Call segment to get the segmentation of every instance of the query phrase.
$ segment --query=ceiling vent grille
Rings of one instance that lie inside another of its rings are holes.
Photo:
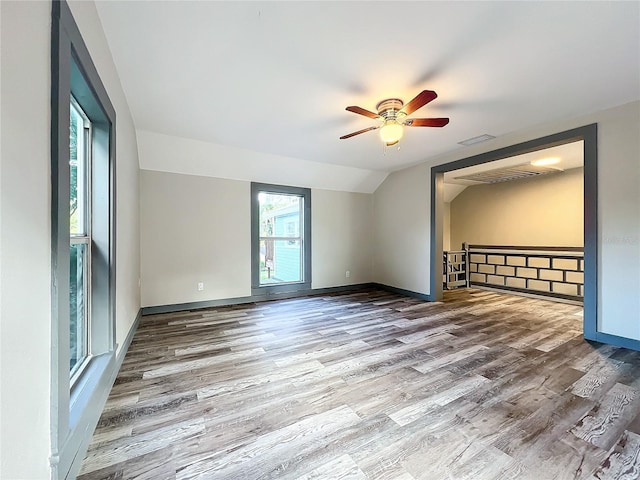
[[[562,171],[562,169],[545,166],[536,166],[528,164],[501,168],[477,173],[454,178],[457,180],[467,180],[482,183],[495,183],[523,179],[556,172]]]
[[[458,144],[466,146],[470,146],[496,138],[496,137],[488,134],[485,134],[478,136],[459,142],[458,143]]]

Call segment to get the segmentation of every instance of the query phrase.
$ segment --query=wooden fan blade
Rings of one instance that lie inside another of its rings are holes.
[[[416,127],[416,126],[425,127],[443,127],[449,123],[449,118],[419,118],[415,119],[409,119],[405,121],[404,125]]]
[[[404,113],[407,115],[409,115],[415,111],[433,100],[437,98],[437,94],[433,91],[428,90],[424,90],[402,108],[400,112]]]
[[[374,130],[379,128],[379,126],[372,126],[374,127],[369,127],[340,137],[340,139],[346,139],[362,133],[368,132],[369,131]]]
[[[370,118],[376,119],[381,118],[380,115],[357,106],[347,106],[346,110],[351,112],[366,116]]]

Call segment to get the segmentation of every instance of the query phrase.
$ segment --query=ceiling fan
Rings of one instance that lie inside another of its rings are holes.
[[[376,106],[377,114],[357,106],[348,106],[345,110],[372,118],[383,122],[378,125],[366,128],[340,137],[340,139],[346,139],[365,132],[380,129],[380,134],[383,141],[388,147],[397,144],[402,137],[404,126],[411,127],[443,127],[449,123],[449,118],[422,118],[410,119],[406,117],[438,97],[434,91],[424,90],[408,103],[404,104],[402,100],[397,98],[386,99],[379,102]]]

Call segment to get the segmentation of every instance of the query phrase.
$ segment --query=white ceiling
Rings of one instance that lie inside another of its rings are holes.
[[[574,117],[640,99],[640,2],[346,2],[98,1],[98,11],[138,130],[200,141],[215,145],[295,159],[384,172],[396,170],[463,147],[456,142],[486,133],[497,137],[550,121]],[[407,101],[424,89],[435,90],[439,97],[411,117],[450,117],[451,123],[443,128],[407,128],[399,149],[384,149],[375,131],[341,141],[340,136],[375,124],[374,120],[344,110],[350,104],[373,110],[382,98],[399,97]]]
[[[558,159],[558,162],[550,166],[564,171],[583,166],[584,148],[584,141],[577,141],[571,143],[536,151],[490,162],[486,164],[472,166],[444,173],[444,179],[445,183],[465,185],[474,185],[478,183],[471,180],[460,179],[459,177],[470,175],[489,170],[528,164],[537,161],[553,158]]]
[[[559,161],[550,167],[563,171],[582,167],[584,163],[584,141],[577,141],[571,143],[532,152],[498,160],[483,164],[464,168],[444,173],[444,202],[450,202],[468,186],[477,185],[480,183],[471,180],[461,179],[460,177],[474,174],[486,171],[515,166],[526,165],[536,161],[553,158]]]

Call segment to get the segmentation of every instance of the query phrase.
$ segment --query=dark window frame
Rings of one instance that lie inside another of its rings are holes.
[[[252,296],[259,297],[267,297],[306,291],[311,290],[312,275],[311,266],[311,190],[307,188],[251,182],[251,286]],[[303,282],[268,285],[260,285],[260,240],[259,215],[260,211],[259,200],[259,192],[264,192],[280,194],[298,195],[303,197],[303,230],[302,234],[303,264]]]
[[[52,5],[51,50],[51,335],[51,460],[52,478],[66,478],[77,473],[82,459],[79,451],[87,442],[86,431],[94,429],[99,413],[95,395],[110,382],[110,370],[114,367],[116,347],[115,339],[116,219],[115,213],[116,199],[116,113],[89,53],[68,5],[64,0],[53,0]],[[69,158],[70,108],[72,94],[92,123],[92,154],[93,162],[91,268],[91,336],[90,340],[91,358],[72,386],[69,369],[69,260],[70,256],[69,199],[70,195]]]

